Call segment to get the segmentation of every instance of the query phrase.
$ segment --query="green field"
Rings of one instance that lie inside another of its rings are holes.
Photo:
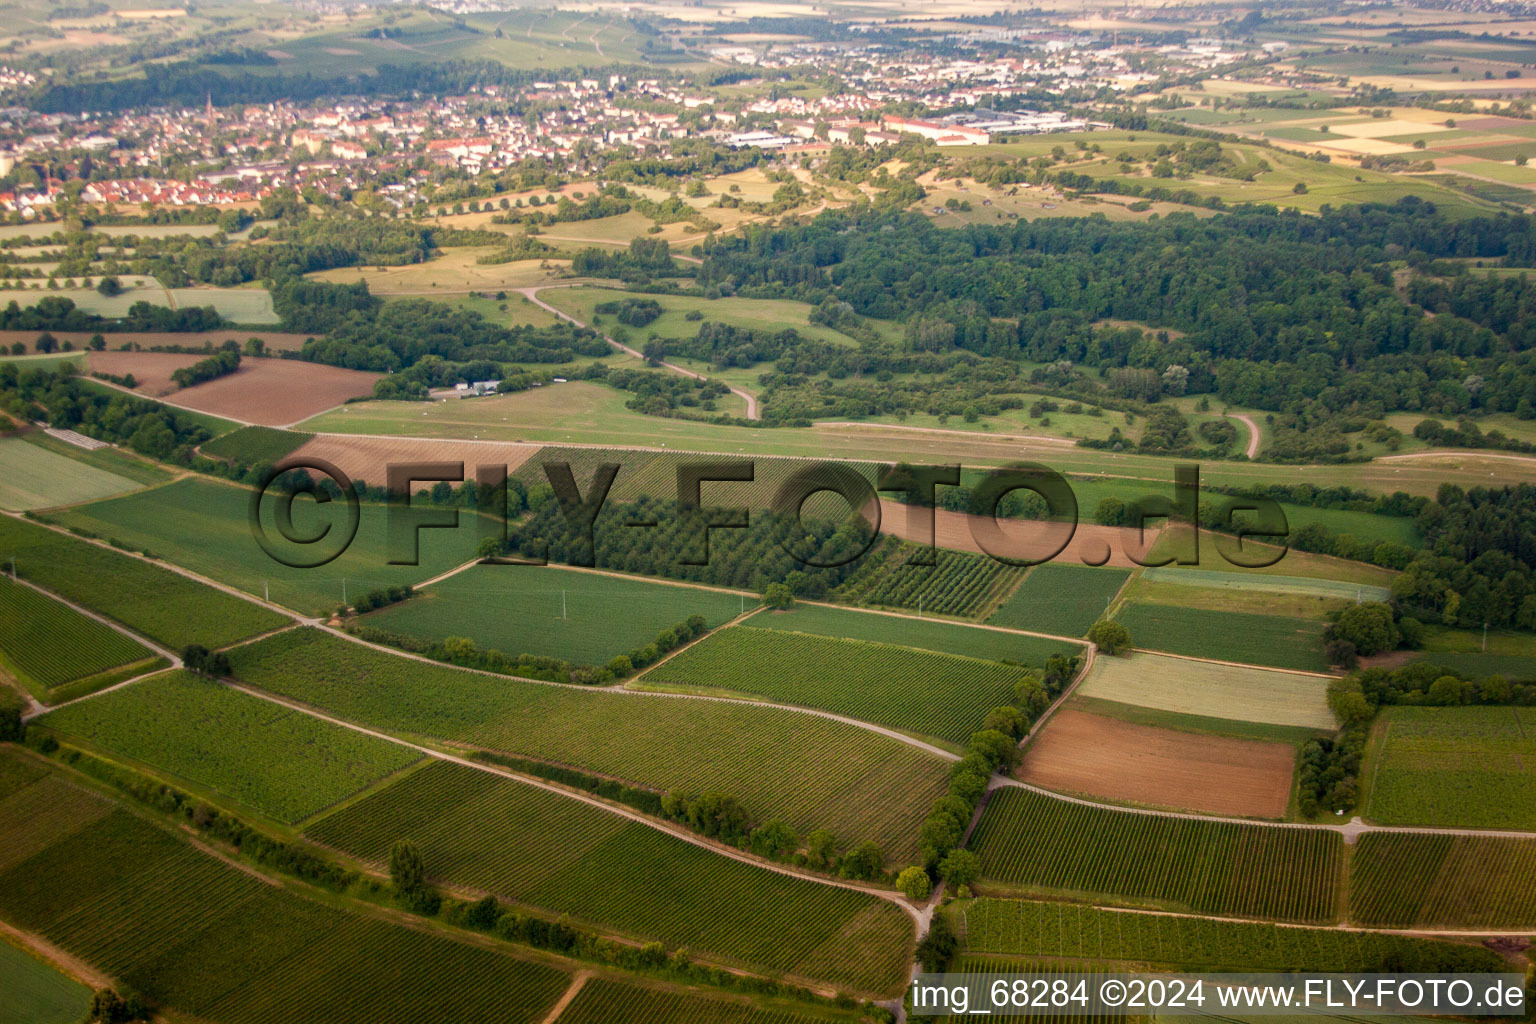
[[[983,555],[940,549],[934,566],[908,565],[907,556],[920,550],[913,546],[902,545],[892,556],[880,560],[867,556],[863,566],[838,592],[839,598],[855,603],[916,611],[920,613],[975,618],[987,615],[1010,594],[1023,574],[1022,570]]]
[[[916,851],[918,829],[932,802],[945,788],[949,766],[938,758],[871,731],[799,712],[735,702],[693,700],[537,684],[417,662],[360,646],[318,631],[304,629],[273,636],[231,653],[237,675],[250,683],[378,729],[455,741],[583,769],[661,790],[716,791],[736,796],[758,822],[782,816],[803,835],[818,827],[831,828],[845,848],[868,838],[880,844],[891,862],[909,861]]]
[[[85,502],[137,490],[141,485],[135,481],[82,461],[75,460],[19,437],[0,438],[0,510],[21,511]]]
[[[1351,601],[1389,601],[1391,596],[1390,587],[1302,577],[1289,577],[1243,570],[1226,571],[1168,566],[1144,568],[1139,576],[1142,581],[1180,585],[1210,590],[1226,590],[1343,599]]]
[[[248,807],[286,824],[302,820],[420,759],[417,751],[337,726],[185,672],[171,672],[49,713],[38,722],[66,737],[78,739],[108,753],[141,762],[181,780],[225,794]]]
[[[1134,647],[1196,657],[1316,672],[1329,670],[1322,643],[1324,624],[1313,620],[1155,604],[1129,603],[1115,617],[1130,630]]]
[[[105,615],[176,651],[195,642],[213,649],[283,625],[287,621],[277,613],[219,591],[164,568],[39,526],[7,517],[0,517],[0,563],[8,565],[14,557],[19,576]]]
[[[632,344],[653,334],[664,339],[694,339],[705,321],[772,333],[793,329],[805,338],[851,347],[854,339],[831,328],[810,323],[809,316],[816,308],[807,303],[784,299],[756,299],[733,296],[712,300],[694,296],[641,295],[613,289],[576,287],[553,289],[541,296],[548,302],[587,323],[592,323],[594,309],[597,305],[630,297],[653,299],[661,305],[663,315],[640,328],[627,328]],[[591,234],[584,222],[550,227],[552,233],[580,235]],[[611,333],[618,325],[614,315],[599,315],[598,327]],[[703,314],[703,321],[689,321],[685,317],[691,310]],[[705,216],[713,216],[716,211],[705,210]]]
[[[1343,844],[1339,834],[1325,830],[1249,825],[1110,810],[1055,799],[1015,787],[994,792],[970,843],[982,860],[982,887],[1093,894],[1143,904],[1225,916],[1262,917],[1306,923],[1332,922],[1337,916],[1336,889]]]
[[[55,703],[61,694],[76,696],[121,680],[148,669],[158,658],[149,649],[114,629],[5,576],[0,576],[0,665],[44,703]]]
[[[0,1004],[0,1024],[76,1024],[86,1018],[92,998],[91,989],[69,977],[42,960],[4,941],[0,941],[0,989],[4,989],[6,997]]]
[[[311,838],[377,864],[386,863],[392,842],[405,835],[418,844],[430,876],[580,920],[608,931],[682,947],[714,959],[882,994],[901,986],[913,939],[912,923],[897,907],[877,897],[781,875],[726,858],[624,817],[529,785],[463,766],[438,762],[326,818],[307,831]]]
[[[716,590],[652,582],[640,577],[624,577],[534,566],[478,565],[418,592],[412,599],[371,613],[363,620],[366,624],[412,637],[438,641],[450,636],[469,637],[481,650],[497,650],[509,655],[530,654],[558,658],[580,664],[598,665],[653,641],[660,632],[698,613],[712,628],[757,605],[757,599]]]
[[[245,426],[205,443],[198,448],[202,454],[211,458],[230,460],[238,464],[250,466],[265,462],[275,463],[289,455],[314,436],[310,434],[262,426]]]
[[[141,484],[159,484],[172,479],[172,473],[158,464],[119,447],[110,447],[87,450],[39,431],[25,434],[24,439],[30,444],[62,457],[74,464],[82,464]]]
[[[1130,574],[1126,569],[1094,568],[1051,562],[1034,567],[1014,594],[987,620],[990,624],[1066,636],[1082,636],[1094,622],[1103,617],[1111,601]]]
[[[362,504],[356,537],[340,556],[318,568],[293,568],[272,558],[254,538],[248,519],[250,490],[204,479],[190,478],[151,491],[68,510],[50,517],[61,524],[117,540],[259,597],[268,593],[271,601],[307,614],[322,614],[375,588],[421,582],[471,559],[482,535],[472,513],[461,511],[458,529],[424,529],[419,532],[419,565],[389,565],[386,506]],[[296,533],[310,538],[327,528],[338,538],[344,529],[345,503],[333,501],[322,507],[306,496],[293,503],[293,522]],[[264,528],[273,545],[290,560],[314,558],[338,549],[328,536],[317,545],[288,544],[273,519],[274,499],[268,498],[262,514]],[[177,523],[174,532],[165,529],[167,522]]]
[[[642,987],[604,978],[592,978],[585,983],[572,1001],[556,1020],[555,1024],[818,1024],[829,1019],[806,1012],[757,1008],[744,1003],[727,1002],[696,994]]]
[[[1504,970],[1499,955],[1479,948],[1403,936],[1200,919],[1108,910],[1073,903],[983,899],[964,906],[965,949],[970,952],[1126,962],[1187,969],[1347,973],[1380,971],[1395,961],[1403,971],[1462,970]]]
[[[250,874],[66,780],[62,774],[14,754],[0,756],[0,888],[0,914],[8,923],[42,937],[177,1015],[236,1024],[293,1024],[321,1020],[334,1024],[403,1024],[424,1020],[497,1020],[517,1024],[537,1024],[570,982],[567,972],[493,949],[313,901]]]
[[[1377,832],[1361,835],[1351,857],[1350,916],[1361,923],[1399,928],[1510,929],[1536,926],[1536,840],[1438,834]]]
[[[1082,653],[1081,645],[1042,639],[937,620],[878,614],[830,606],[799,603],[791,609],[758,614],[749,621],[756,629],[779,629],[818,635],[891,644],[930,651],[1023,665],[1040,665],[1053,653],[1072,655]]]
[[[1198,662],[1138,652],[1129,656],[1097,658],[1090,672],[1075,692],[1080,696],[1185,715],[1332,731],[1337,726],[1326,700],[1327,680],[1277,671]]]
[[[713,634],[665,661],[642,678],[645,687],[676,687],[692,691],[750,695],[781,703],[812,707],[959,744],[978,729],[990,708],[1012,703],[1021,671],[998,663],[864,641],[840,639],[743,625]]]
[[[1536,709],[1490,706],[1486,707],[1393,707],[1385,710],[1374,727],[1369,765],[1372,777],[1364,812],[1368,818],[1382,824],[1536,830],[1536,787],[1531,784],[1532,765],[1536,763]]]

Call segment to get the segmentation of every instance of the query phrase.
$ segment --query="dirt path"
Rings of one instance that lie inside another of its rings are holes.
[[[1225,666],[1325,679],[1339,679],[1338,674],[1251,664],[1168,652],[1142,648],[1131,648],[1133,653],[1143,653],[1160,657]]]
[[[560,1016],[571,1003],[594,972],[588,970],[578,970],[573,976],[571,984],[551,1008],[540,1024],[556,1024]]]
[[[115,981],[86,962],[75,957],[48,942],[41,937],[17,928],[0,919],[0,933],[10,938],[17,944],[32,952],[55,968],[94,989],[116,988]]]
[[[1431,458],[1460,457],[1474,457],[1480,459],[1494,459],[1521,462],[1536,462],[1536,457],[1530,456],[1493,453],[1483,449],[1458,448],[1450,449],[1442,448],[1421,452],[1382,456],[1378,456],[1372,461],[1385,462]]]
[[[1249,432],[1249,437],[1245,454],[1251,460],[1257,457],[1259,450],[1261,438],[1260,430],[1257,424],[1249,415],[1236,413],[1227,413],[1226,417],[1240,421],[1246,426]]]
[[[572,287],[572,285],[545,285],[512,289],[523,295],[533,304],[578,327],[587,327],[588,325],[539,298],[538,292],[550,288]],[[730,392],[743,399],[746,404],[746,420],[760,420],[756,397],[745,390],[727,385]],[[702,381],[710,379],[704,375],[673,363],[662,361],[662,367],[687,377]],[[618,341],[604,333],[599,332],[605,340],[616,348],[638,359],[645,359],[642,353]]]
[[[941,436],[951,436],[955,435],[981,437],[996,440],[1014,440],[1076,447],[1077,439],[1043,434],[1011,434],[986,431],[962,430],[857,421],[818,421],[812,425],[816,428],[834,428],[849,429],[866,428],[883,430],[902,431]]]

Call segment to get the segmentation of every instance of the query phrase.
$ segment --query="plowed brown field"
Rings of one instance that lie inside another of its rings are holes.
[[[1053,560],[1130,568],[1136,565],[1126,554],[1122,528],[1079,522],[1068,544]],[[1068,524],[1051,522],[1000,519],[997,526],[1001,531],[1000,543],[987,542],[995,554],[1038,561],[1059,544]],[[988,555],[977,539],[974,527],[986,528],[987,518],[941,509],[935,509],[936,544],[941,547]],[[929,538],[910,535],[907,506],[881,498],[881,532],[926,545]],[[1149,529],[1147,533],[1147,546],[1135,552],[1144,558],[1157,534]]]
[[[1291,744],[1195,734],[1121,721],[1068,708],[1059,710],[1027,750],[1014,775],[1023,781],[1049,789],[1133,803],[1228,815],[1281,818],[1288,806],[1296,754]]]

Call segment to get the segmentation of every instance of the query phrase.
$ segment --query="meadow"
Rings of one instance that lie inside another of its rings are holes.
[[[758,822],[781,816],[803,835],[818,827],[832,830],[845,848],[868,838],[880,844],[892,862],[909,861],[916,851],[918,827],[947,782],[947,763],[906,744],[857,727],[798,712],[737,702],[706,701],[538,684],[418,662],[360,646],[318,631],[300,628],[232,651],[236,675],[249,683],[378,729],[458,742],[573,767],[661,790],[717,791],[735,796]]]
[[[778,702],[820,709],[961,745],[977,729],[990,708],[1011,703],[1022,672],[999,663],[884,644],[739,625],[704,638],[647,672],[638,684],[647,688],[677,688],[692,692],[746,695]]]
[[[1040,665],[1052,654],[1072,655],[1082,653],[1079,645],[937,620],[880,614],[826,605],[800,602],[790,609],[761,613],[751,618],[750,625],[756,629],[779,629],[823,636],[890,644],[929,651],[1022,665]]]
[[[1157,604],[1130,603],[1122,607],[1115,618],[1129,629],[1135,647],[1187,656],[1323,673],[1329,669],[1322,642],[1324,623],[1313,620],[1239,612],[1230,612]]]
[[[138,482],[82,461],[77,461],[19,437],[0,438],[0,510],[21,511],[85,502],[136,490],[141,486]]]
[[[855,343],[850,337],[831,328],[811,323],[808,316],[815,308],[807,303],[784,299],[756,299],[733,296],[713,300],[692,296],[644,295],[660,304],[663,314],[642,327],[625,329],[633,348],[653,334],[662,339],[693,339],[704,320],[745,329],[775,333],[791,328],[805,338],[850,347]],[[614,289],[590,287],[552,289],[540,295],[545,301],[580,320],[610,333],[620,326],[613,316],[596,313],[595,306],[634,294]],[[899,327],[875,320],[873,326],[886,328],[882,333],[899,333]],[[575,234],[584,223],[554,227],[556,233],[568,226]],[[702,320],[687,320],[689,313],[702,314]],[[768,367],[754,370],[754,377]],[[716,211],[706,211],[706,216],[713,216]]]
[[[658,633],[698,613],[714,628],[757,605],[757,599],[720,591],[555,568],[518,565],[477,565],[417,592],[413,598],[369,614],[363,622],[399,634],[431,640],[468,636],[481,650],[497,650],[510,655],[526,653],[563,659],[578,664],[603,665],[615,656],[654,641]]]
[[[912,923],[899,909],[877,897],[785,876],[718,855],[653,828],[560,795],[466,766],[436,763],[310,826],[308,837],[378,865],[386,863],[392,842],[407,834],[418,845],[431,876],[623,934],[745,966],[793,974],[870,993],[886,994],[901,985],[913,935]]]
[[[283,625],[288,620],[274,612],[222,592],[164,568],[36,525],[7,517],[0,517],[0,560],[8,565],[13,558],[18,575],[80,604],[91,608],[176,651],[196,642],[213,649]]]
[[[1527,839],[1416,833],[1372,832],[1359,837],[1351,861],[1350,916],[1360,923],[1396,928],[1507,929],[1536,926],[1536,887],[1530,883],[1536,876],[1536,841]]]
[[[1127,656],[1098,658],[1076,692],[1080,696],[1197,717],[1227,719],[1330,731],[1337,726],[1326,700],[1326,679],[1277,671],[1198,662],[1137,652]]]
[[[1454,963],[1470,969],[1503,970],[1498,955],[1485,950],[1418,938],[1373,933],[1278,926],[1274,924],[1207,920],[1102,909],[1079,904],[1017,900],[979,899],[962,908],[966,930],[965,949],[970,952],[1128,962],[1178,968],[1262,971],[1373,972],[1396,960],[1402,970],[1435,970]]]
[[[265,462],[276,463],[291,454],[311,439],[313,435],[263,426],[246,426],[205,443],[199,447],[200,453],[211,458],[230,460],[238,464],[250,466]]]
[[[1536,788],[1530,785],[1531,764],[1536,757],[1536,712],[1528,708],[1490,706],[1482,707],[1393,707],[1385,709],[1374,726],[1369,759],[1371,777],[1364,812],[1367,818],[1381,824],[1536,830]]]
[[[421,759],[412,749],[325,722],[183,671],[167,673],[51,712],[37,722],[68,739],[79,740],[99,750],[151,766],[154,770],[224,795],[279,822],[292,825]]]
[[[126,678],[151,666],[158,659],[151,651],[129,637],[5,576],[0,575],[0,664],[43,703],[55,703],[62,692],[75,696]]]
[[[5,941],[0,941],[0,979],[4,979],[7,996],[0,1008],[0,1024],[75,1024],[85,1018],[90,1008],[92,990],[39,958]]]
[[[1066,636],[1082,636],[1099,619],[1105,616],[1110,603],[1130,575],[1128,569],[1096,568],[1051,562],[1033,567],[1020,586],[987,620],[989,624]]]
[[[177,1015],[242,1024],[291,1024],[322,1019],[338,1024],[398,1024],[425,1019],[489,1019],[528,1024],[539,1022],[570,981],[567,972],[493,949],[310,900],[241,869],[67,781],[55,770],[29,763],[17,769],[18,754],[0,753],[0,777],[15,783],[0,803],[0,913],[10,924],[41,936]]]
[[[1229,602],[1241,600],[1246,594],[1260,594],[1262,600],[1272,601],[1278,595],[1353,601],[1389,601],[1391,596],[1390,587],[1322,578],[1289,577],[1246,570],[1222,571],[1214,568],[1146,567],[1140,574],[1138,583],[1177,586],[1190,590],[1205,591],[1224,591],[1220,599]]]
[[[1331,922],[1337,917],[1336,890],[1343,841],[1334,832],[1167,817],[1074,804],[1015,787],[994,792],[970,842],[982,861],[980,891],[992,892],[998,888],[1095,894],[1132,903],[1225,916],[1260,917],[1303,923]]]
[[[53,521],[151,552],[185,568],[305,614],[323,614],[373,589],[420,582],[472,559],[488,521],[461,509],[457,529],[422,529],[417,535],[419,565],[390,565],[393,553],[387,539],[388,510],[382,505],[362,504],[356,537],[340,556],[318,568],[291,568],[270,556],[255,539],[248,517],[251,490],[206,479],[188,478],[152,491],[55,513]],[[323,506],[302,495],[292,503],[295,535],[312,539],[326,529],[330,534],[314,546],[287,542],[274,518],[275,498],[265,499],[262,513],[263,529],[271,544],[290,559],[309,559],[336,551],[346,522],[345,502],[331,502]],[[164,530],[170,520],[178,524],[174,533]],[[400,556],[413,557],[408,546]]]
[[[829,1019],[807,1009],[777,1010],[715,999],[699,994],[643,987],[605,978],[592,978],[585,983],[554,1024],[821,1024]]]

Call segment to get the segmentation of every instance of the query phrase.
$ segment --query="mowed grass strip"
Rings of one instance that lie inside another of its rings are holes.
[[[91,989],[61,972],[48,963],[4,941],[0,941],[0,981],[6,992],[6,998],[0,1002],[0,1024],[76,1024],[87,1017],[93,994]]]
[[[1536,839],[1395,832],[1369,832],[1359,838],[1351,861],[1350,916],[1359,923],[1395,928],[1428,927],[1465,929],[1482,928],[1510,929],[1536,927]]]
[[[378,729],[455,741],[582,769],[659,790],[719,791],[737,797],[758,821],[783,816],[803,835],[816,828],[831,829],[846,847],[868,838],[880,844],[892,862],[909,861],[917,851],[917,831],[933,800],[945,790],[949,764],[940,758],[862,728],[794,711],[741,703],[599,691],[521,681],[420,662],[367,648],[316,630],[298,628],[232,651],[236,675],[252,684]]]
[[[53,703],[55,690],[71,682],[90,680],[105,685],[121,676],[111,670],[126,666],[149,666],[156,657],[149,649],[124,634],[6,576],[0,575],[0,666],[4,667],[44,703]]]
[[[461,510],[458,529],[422,529],[418,533],[417,565],[392,565],[387,533],[388,510],[382,505],[362,504],[356,537],[338,558],[315,568],[293,568],[272,558],[255,538],[249,520],[250,490],[204,479],[190,478],[144,493],[67,510],[51,517],[54,521],[148,551],[202,575],[307,614],[323,614],[373,589],[421,582],[471,559],[483,534],[472,511]],[[292,508],[295,533],[310,538],[329,528],[327,539],[311,544],[289,544],[274,521],[275,499],[266,499],[261,519],[271,544],[291,560],[308,560],[336,550],[346,522],[345,502],[333,501],[320,506],[309,497],[297,497]],[[169,521],[176,523],[175,531],[166,531]],[[414,557],[409,549],[400,555]]]
[[[653,641],[660,632],[699,613],[712,628],[757,605],[757,599],[720,591],[546,567],[478,565],[426,588],[411,599],[367,615],[365,624],[429,641],[468,636],[481,650],[497,650],[513,656],[524,653],[558,658],[579,664],[598,665]]]
[[[1327,679],[1260,669],[1198,662],[1146,653],[1134,653],[1123,657],[1099,657],[1075,693],[1082,696],[1192,716],[1329,730],[1337,726],[1327,703]]]
[[[226,795],[276,820],[292,824],[421,759],[414,750],[340,727],[182,671],[166,673],[54,711],[39,719],[39,724],[113,754],[129,758]]]
[[[47,770],[26,788],[43,788],[56,817],[73,820],[74,828],[39,837],[33,820],[0,813],[0,851],[23,845],[32,852],[0,870],[0,916],[91,964],[175,1015],[239,1024],[300,1024],[321,1019],[334,1024],[404,1024],[424,1020],[490,1020],[530,1024],[541,1021],[570,980],[567,972],[480,946],[313,902],[284,887],[266,883]]]
[[[1536,785],[1532,784],[1532,766],[1536,764],[1536,708],[1488,706],[1484,707],[1394,707],[1386,709],[1375,726],[1373,740],[1375,766],[1364,812],[1371,821],[1393,825],[1536,830]]]
[[[756,615],[749,621],[752,628],[777,629],[833,637],[890,644],[942,653],[1029,666],[1040,665],[1052,654],[1073,655],[1083,653],[1081,645],[974,627],[933,619],[919,619],[909,615],[891,615],[831,606],[800,603],[791,609]]]
[[[704,638],[666,661],[642,677],[641,686],[671,686],[756,696],[777,702],[816,708],[911,732],[933,736],[958,745],[977,729],[991,708],[1011,703],[1022,671],[999,663],[881,644],[739,625]]]
[[[1380,970],[1392,959],[1405,971],[1464,970],[1503,970],[1501,957],[1489,950],[1424,939],[1374,933],[1293,927],[1108,910],[1073,903],[1018,900],[980,899],[965,908],[965,950],[977,952],[1144,963],[1173,967],[1322,972],[1366,972]]]
[[[449,883],[490,892],[517,902],[576,918],[598,927],[758,969],[806,974],[816,980],[880,994],[900,986],[914,933],[907,915],[880,898],[782,875],[712,853],[656,829],[557,794],[465,766],[435,763],[324,819],[308,830],[309,837],[374,863],[385,865],[393,841],[409,836],[421,849],[429,874]],[[834,961],[814,959],[821,946],[840,939],[859,953]]]
[[[820,1024],[833,1018],[798,1012],[754,1007],[745,1003],[728,1002],[695,993],[644,987],[609,978],[593,978],[586,982],[556,1020],[556,1024]]]
[[[78,461],[21,438],[0,438],[0,509],[19,511],[73,504],[137,490],[141,484],[83,461]]]
[[[1110,602],[1129,576],[1129,570],[1113,568],[1096,568],[1049,562],[1034,567],[1011,597],[987,620],[989,624],[1065,636],[1082,636],[1096,621],[1104,616]]]
[[[1323,651],[1323,621],[1135,602],[1125,605],[1115,617],[1130,630],[1134,647],[1188,656],[1325,673],[1329,667]]]
[[[1336,887],[1343,839],[1333,831],[1254,825],[1118,811],[1060,800],[1018,788],[1006,788],[993,793],[970,844],[982,860],[982,885],[1032,890],[1067,891],[1224,916],[1261,917],[1304,923],[1330,922],[1336,918]]]
[[[34,524],[0,516],[0,562],[8,566],[14,557],[18,575],[125,625],[140,634],[177,651],[194,642],[213,649],[283,625],[290,620],[280,614],[215,589],[167,569]]]

